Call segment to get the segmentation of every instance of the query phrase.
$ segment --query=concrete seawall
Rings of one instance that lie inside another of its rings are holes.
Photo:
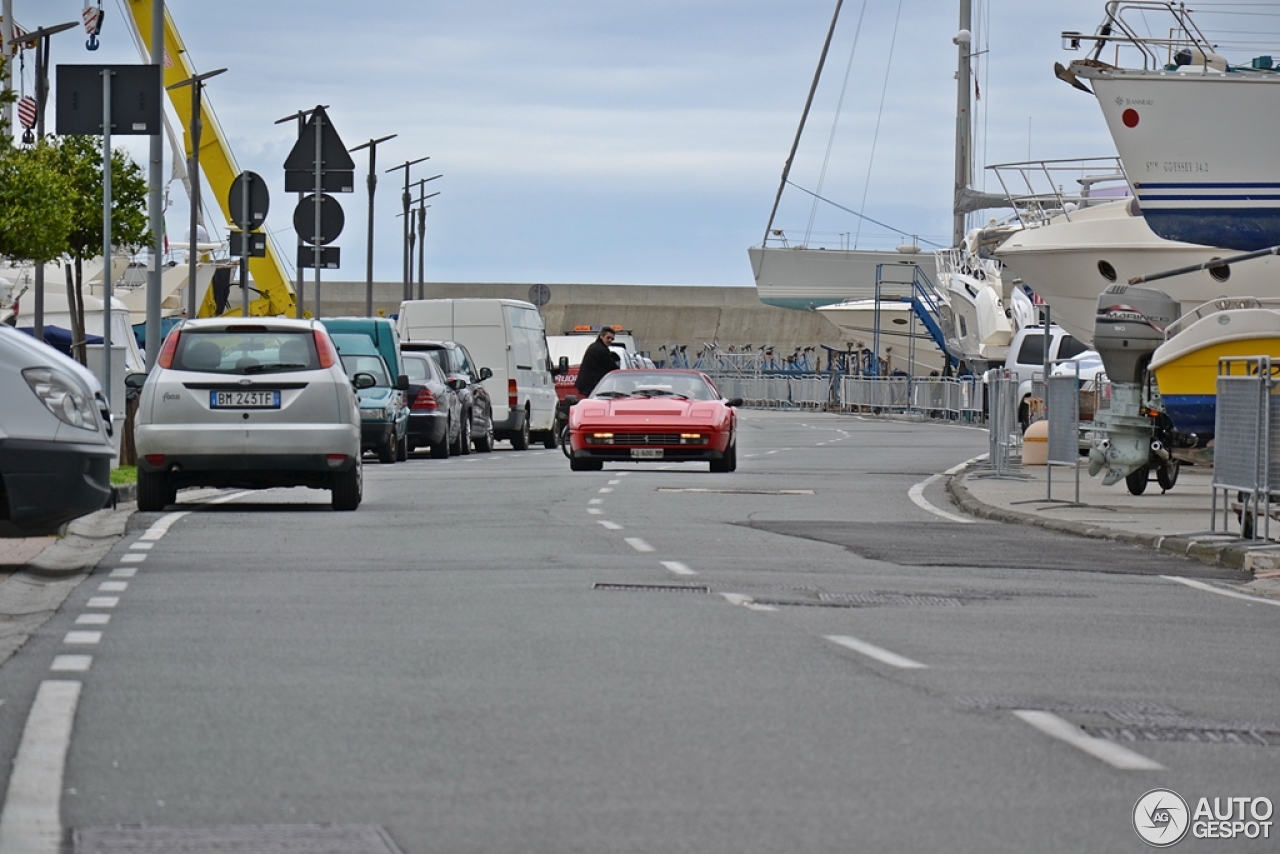
[[[760,302],[754,287],[549,284],[550,301],[541,308],[549,334],[561,334],[577,325],[616,324],[632,331],[641,349],[656,354],[664,346],[687,345],[690,358],[707,342],[716,342],[721,350],[748,345],[758,351],[762,345],[772,346],[779,357],[790,356],[796,348],[828,346],[842,350],[855,343],[842,340],[842,332],[819,313],[771,307]],[[501,298],[529,300],[530,284],[434,283],[424,285],[427,298]],[[326,316],[356,315],[364,312],[366,285],[361,282],[322,282],[322,313]],[[396,313],[403,292],[401,283],[373,283],[374,312]],[[314,305],[313,284],[307,281],[305,297],[309,311]]]

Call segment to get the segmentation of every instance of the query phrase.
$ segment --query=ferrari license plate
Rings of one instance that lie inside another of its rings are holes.
[[[630,454],[632,459],[662,459],[664,456],[664,450],[660,448],[632,448]]]
[[[210,407],[218,409],[279,409],[281,405],[281,392],[277,390],[253,390],[237,391],[210,391]]]

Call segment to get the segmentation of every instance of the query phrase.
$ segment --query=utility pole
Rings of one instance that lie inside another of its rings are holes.
[[[349,150],[352,153],[365,148],[369,149],[369,168],[366,181],[368,196],[367,234],[366,289],[365,314],[368,318],[373,316],[372,298],[373,290],[374,209],[374,198],[377,184],[376,167],[376,152],[378,144],[396,138],[396,133],[376,139],[372,139]]]
[[[202,127],[202,93],[204,81],[225,72],[226,67],[191,77],[167,87],[170,91],[187,85],[192,87],[191,151],[188,168],[191,184],[189,250],[188,265],[189,269],[187,285],[187,319],[195,319],[197,315],[196,288],[198,255],[197,246],[197,233],[201,195],[200,188],[199,165],[200,142]]]

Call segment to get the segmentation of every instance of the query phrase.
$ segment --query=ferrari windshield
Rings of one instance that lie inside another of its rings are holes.
[[[659,397],[666,396],[697,400],[719,400],[719,395],[701,375],[692,372],[660,371],[616,371],[606,375],[599,383],[591,395],[595,398],[643,397]]]

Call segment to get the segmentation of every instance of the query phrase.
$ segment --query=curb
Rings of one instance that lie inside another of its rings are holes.
[[[1086,537],[1136,545],[1238,570],[1251,577],[1260,571],[1280,569],[1280,552],[1271,544],[1264,547],[1240,545],[1238,539],[1231,542],[1197,539],[1188,536],[1143,534],[1083,523],[1051,519],[987,504],[976,498],[963,483],[965,471],[947,478],[947,491],[961,511],[976,517],[1016,524],[1032,525],[1055,531]]]

